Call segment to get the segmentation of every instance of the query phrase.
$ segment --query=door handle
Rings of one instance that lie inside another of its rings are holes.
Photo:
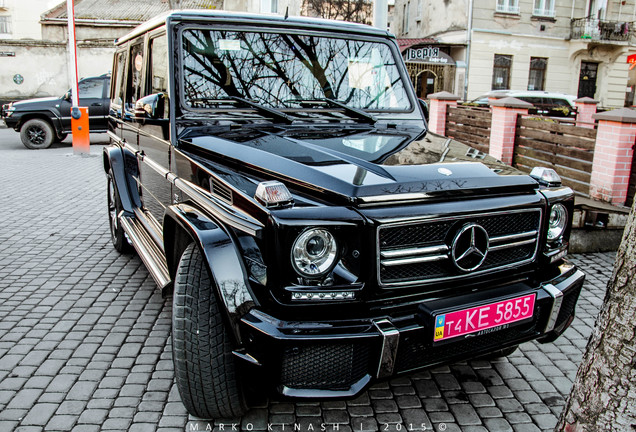
[[[92,104],[90,105],[92,106],[102,106],[102,103],[94,103]]]

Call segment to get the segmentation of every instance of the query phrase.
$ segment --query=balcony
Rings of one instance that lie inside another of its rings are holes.
[[[571,40],[582,39],[580,40],[619,42],[628,42],[633,34],[634,22],[620,21],[610,21],[587,18],[579,18],[571,20]]]

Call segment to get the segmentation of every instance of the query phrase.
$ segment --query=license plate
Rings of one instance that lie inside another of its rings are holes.
[[[536,295],[532,293],[521,297],[505,300],[498,302],[437,315],[435,317],[434,342],[450,339],[470,334],[495,331],[507,328],[510,324],[530,319],[533,315]]]

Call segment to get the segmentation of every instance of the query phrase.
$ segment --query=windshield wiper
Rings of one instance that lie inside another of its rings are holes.
[[[371,124],[375,124],[377,121],[376,117],[360,109],[354,108],[344,103],[334,99],[326,98],[325,99],[307,100],[303,100],[297,99],[295,101],[301,104],[326,104],[333,107],[341,108],[349,117],[353,117]]]
[[[197,98],[193,100],[198,101],[212,101],[221,103],[222,102],[230,102],[232,101],[237,102],[254,109],[262,115],[268,116],[268,115],[280,121],[290,124],[295,120],[294,117],[288,115],[283,112],[273,108],[265,106],[247,99],[238,96],[234,96],[228,95],[228,97],[223,99],[211,98]]]

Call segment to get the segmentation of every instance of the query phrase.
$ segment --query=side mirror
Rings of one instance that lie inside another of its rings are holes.
[[[136,101],[134,111],[134,120],[142,123],[146,120],[160,120],[164,118],[167,98],[164,93],[156,93],[144,97]]]
[[[418,100],[419,102],[425,118],[428,123],[429,117],[429,107],[426,101],[418,98]]]
[[[71,91],[67,91],[62,98],[62,99],[66,101],[71,102]]]

